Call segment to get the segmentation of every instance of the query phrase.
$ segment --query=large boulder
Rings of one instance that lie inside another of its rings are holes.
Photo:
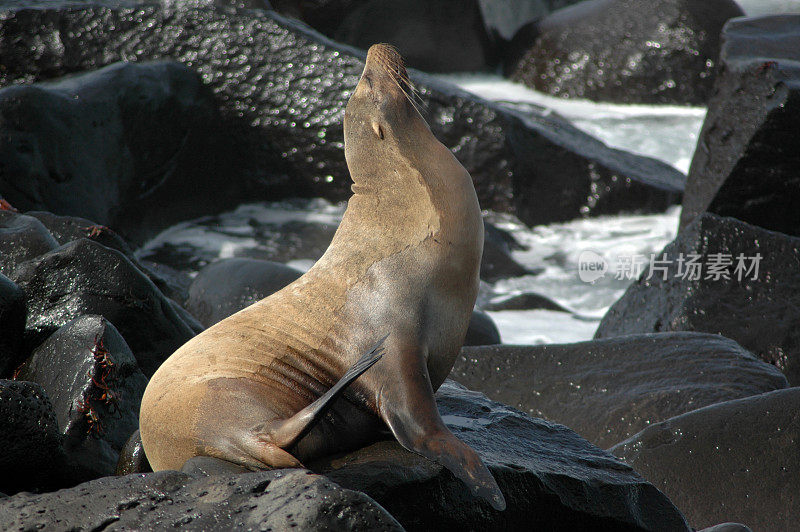
[[[82,316],[63,326],[38,347],[21,368],[19,378],[38,383],[46,392],[52,403],[55,416],[64,439],[64,447],[68,460],[68,477],[71,484],[113,474],[116,468],[120,452],[129,437],[138,427],[138,411],[147,381],[125,341],[113,325],[101,316]]]
[[[16,264],[34,258],[57,248],[59,244],[41,222],[33,217],[6,210],[0,210],[0,255],[0,273],[11,277]]]
[[[219,211],[227,205],[219,199],[220,175],[215,164],[229,164],[238,177],[225,180],[225,192],[254,199],[271,199],[293,195],[341,200],[350,196],[350,181],[342,151],[342,118],[346,102],[363,69],[363,53],[333,42],[273,12],[182,6],[93,7],[5,8],[0,15],[0,49],[6,50],[0,77],[0,86],[55,78],[60,75],[95,69],[117,61],[171,58],[197,71],[220,104],[220,121],[211,127],[215,142],[233,143],[238,150],[232,162],[211,148],[204,155],[222,161],[213,164],[199,158],[196,180],[214,179],[217,189],[199,204],[184,201],[178,216],[192,210]],[[659,211],[679,199],[685,177],[667,164],[610,148],[544,110],[529,116],[486,101],[413,70],[410,75],[419,88],[433,132],[450,148],[472,174],[483,208],[516,213],[526,223],[537,224],[589,215],[631,211]],[[146,202],[136,205],[142,212],[113,226],[126,235],[153,232],[175,206],[175,197],[192,197],[201,187],[192,183],[184,190],[152,187]],[[54,199],[52,206],[21,192],[0,173],[0,193],[18,208],[60,212],[61,199]],[[150,220],[151,205],[161,208]]]
[[[656,260],[609,310],[599,325],[595,338],[602,338],[639,333],[678,331],[695,331],[719,334],[734,340],[764,360],[778,366],[792,385],[800,385],[800,310],[796,303],[800,289],[800,279],[797,266],[800,262],[800,239],[761,229],[730,218],[723,218],[707,213],[700,216],[657,256]]]
[[[25,292],[28,307],[27,328],[31,344],[36,345],[59,327],[84,314],[99,314],[115,324],[135,355],[140,367],[147,375],[151,375],[168,356],[195,334],[173,305],[142,272],[120,253],[88,239],[79,239],[64,245],[51,252],[17,265],[13,279]]]
[[[535,31],[526,32],[530,39],[526,53],[505,66],[506,74],[512,78],[540,91],[559,96],[626,103],[670,103],[704,105],[710,92],[719,49],[719,36],[724,23],[730,18],[744,15],[734,0],[589,0],[553,13],[535,24]]]
[[[58,487],[61,481],[64,458],[58,424],[51,404],[44,389],[38,383],[0,379],[0,491],[10,493],[26,490],[51,489]]]
[[[754,395],[787,387],[787,380],[776,368],[757,359],[733,341],[716,335],[693,333],[667,333],[630,336],[560,345],[471,347],[463,349],[451,373],[451,377],[471,388],[485,393],[493,399],[515,407],[531,415],[566,425],[596,445],[607,448],[635,434],[649,425],[710,404]]]
[[[190,287],[187,308],[206,328],[221,320],[283,288],[301,276],[302,272],[279,263],[254,259],[240,258],[222,259],[211,264],[199,272]]]
[[[372,44],[383,42],[391,43],[396,46],[409,67],[434,72],[475,71],[486,69],[494,60],[492,42],[485,26],[478,0],[371,0],[350,13],[344,20],[334,36],[335,40],[367,50]]]
[[[141,238],[141,225],[160,226],[175,222],[188,214],[196,215],[215,205],[234,204],[230,190],[218,184],[234,177],[240,169],[231,163],[230,146],[218,117],[214,97],[195,72],[179,63],[164,61],[153,63],[117,63],[93,72],[47,83],[6,87],[0,91],[0,122],[3,132],[0,136],[0,189],[23,210],[40,209],[59,214],[80,216],[114,228],[134,238]],[[174,201],[178,193],[182,201]]]
[[[440,465],[405,450],[396,442],[380,442],[339,457],[326,458],[309,466],[344,487],[365,492],[390,512],[408,530],[688,530],[683,517],[667,498],[630,468],[562,426],[532,418],[447,380],[437,392],[437,403],[443,419],[453,433],[476,451],[495,477],[509,506],[501,513],[471,496],[467,488]]]
[[[736,218],[751,224],[800,237],[800,137],[794,133],[800,123],[800,14],[731,20],[723,30],[719,69],[708,111],[689,172],[681,216],[681,229],[685,228],[700,214],[706,211]]]
[[[11,377],[14,371],[24,359],[25,355],[23,343],[26,319],[26,303],[25,296],[21,289],[7,277],[0,273],[0,378]]]
[[[195,477],[175,471],[99,479],[69,489],[38,495],[26,493],[0,499],[0,529],[44,530],[99,530],[105,528],[143,530],[186,529],[191,530],[232,530],[236,529],[283,530],[400,531],[402,527],[386,511],[364,494],[342,488],[322,477],[300,470],[274,470],[228,477]]]
[[[797,447],[800,436],[800,388],[791,388],[709,406],[649,427],[613,448],[612,452],[623,459],[670,497],[682,510],[691,524],[699,529],[719,522],[736,521],[746,524],[754,530],[793,530],[800,520],[800,508],[796,503],[796,495],[800,490],[800,454]]]
[[[172,298],[181,297],[182,293],[168,279],[156,272],[150,270],[136,258],[133,250],[127,242],[112,229],[84,218],[73,216],[62,216],[44,211],[29,211],[24,214],[38,219],[47,229],[60,246],[81,238],[87,238],[122,253],[127,258],[140,270],[147,275],[162,292]]]

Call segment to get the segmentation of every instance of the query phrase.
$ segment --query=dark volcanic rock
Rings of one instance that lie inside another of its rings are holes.
[[[371,0],[349,14],[335,34],[335,40],[367,50],[372,44],[384,42],[396,45],[408,66],[425,71],[442,72],[465,71],[471,72],[486,69],[493,60],[492,44],[484,22],[478,0]]]
[[[156,272],[151,271],[136,258],[133,251],[126,241],[110,228],[105,226],[99,225],[85,218],[70,216],[60,216],[46,211],[29,211],[25,214],[41,221],[55,239],[59,246],[81,238],[87,238],[119,252],[126,256],[135,266],[149,277],[160,290],[170,297],[181,296],[181,291],[177,289],[166,279]]]
[[[19,287],[0,272],[0,378],[11,377],[13,372],[24,359],[25,355],[23,345],[26,317],[26,304],[25,295]]]
[[[729,522],[702,529],[700,532],[753,532],[750,528],[744,525],[737,523],[732,523]]]
[[[139,429],[136,429],[119,452],[119,459],[116,466],[115,475],[120,476],[136,473],[153,472],[151,467],[144,451]]]
[[[475,310],[472,314],[466,335],[463,345],[468,346],[494,345],[502,343],[499,331],[496,325],[490,316],[484,312]]]
[[[47,336],[60,326],[84,314],[98,314],[115,323],[136,357],[140,367],[147,375],[151,375],[163,360],[194,335],[193,331],[151,281],[120,253],[87,239],[81,239],[69,243],[51,252],[17,266],[13,280],[26,292],[28,309],[27,330],[34,337],[32,343]]]
[[[734,340],[763,360],[778,365],[792,385],[800,385],[800,330],[797,326],[800,312],[796,302],[800,291],[798,268],[800,261],[800,239],[764,230],[732,219],[704,213],[658,255],[658,261],[667,260],[658,266],[658,271],[648,269],[609,310],[600,323],[595,338],[602,338],[639,333],[677,331],[694,331],[720,334]],[[700,264],[698,278],[694,279],[696,272],[688,263]]]
[[[107,528],[118,530],[164,530],[168,529],[213,530],[253,529],[283,531],[288,530],[399,531],[403,528],[382,508],[364,494],[344,489],[321,477],[302,470],[274,470],[228,477],[194,478],[184,473],[173,471],[100,479],[65,490],[41,495],[21,494],[0,500],[0,529],[100,530]]]
[[[523,248],[515,240],[513,236],[506,232],[495,227],[484,219],[484,242],[480,273],[481,279],[492,282],[505,278],[514,277],[534,273],[521,265],[511,257],[510,250]]]
[[[496,38],[507,41],[512,39],[520,27],[547,14],[550,10],[544,0],[479,0],[485,24]]]
[[[187,308],[204,326],[209,327],[221,320],[281,289],[301,276],[302,272],[279,263],[245,258],[232,258],[218,261],[201,270],[195,278],[189,290],[189,298],[187,302]]]
[[[715,64],[719,51],[719,34],[726,20],[744,14],[733,0],[708,0],[701,2],[690,0],[590,0],[551,14],[538,23],[535,41],[531,42],[529,50],[519,62],[506,65],[505,70],[512,78],[538,90],[555,95],[627,103],[672,103],[701,105],[705,103],[711,90]]]
[[[51,489],[57,486],[61,479],[61,471],[63,464],[63,454],[59,429],[51,404],[41,386],[32,382],[4,380],[0,379],[0,490],[10,493],[15,493],[22,490]]]
[[[263,199],[296,196],[344,199],[350,195],[350,181],[342,151],[342,121],[344,106],[363,69],[363,54],[328,40],[272,12],[154,6],[119,8],[95,6],[89,8],[67,7],[31,10],[7,8],[0,16],[0,85],[36,81],[96,68],[121,60],[173,58],[197,71],[221,103],[220,124],[214,124],[215,141],[234,143],[240,152],[231,160],[220,157],[231,168],[213,174],[217,164],[198,157],[196,180],[214,179],[215,187],[204,202],[193,207],[218,212],[227,206],[220,193]],[[438,138],[453,151],[473,176],[483,208],[516,213],[527,224],[547,223],[587,215],[619,212],[661,210],[678,199],[685,178],[667,164],[610,148],[547,112],[526,116],[478,98],[418,72],[410,72],[427,107],[426,117]],[[153,193],[152,202],[165,201],[154,214],[148,204],[135,205],[142,212],[113,227],[129,236],[138,220],[154,215],[140,230],[152,229],[166,212],[175,217],[186,213],[172,212],[175,197],[197,194],[203,187],[191,182],[186,192],[163,186]],[[19,208],[32,208],[32,200],[7,183],[0,185],[0,193]],[[205,156],[220,160],[219,149],[208,149]],[[275,176],[278,170],[286,173],[283,180]]]
[[[710,404],[759,394],[787,387],[786,379],[776,368],[758,360],[734,342],[716,335],[692,333],[669,333],[631,336],[561,345],[517,346],[498,346],[463,349],[451,373],[452,378],[499,401],[513,406],[534,416],[565,424],[596,445],[607,448],[631,436],[649,425]]]
[[[226,174],[211,155],[225,159],[225,141],[221,139],[210,148],[209,134],[219,128],[214,97],[195,72],[173,61],[147,64],[119,63],[97,71],[48,83],[11,87],[0,90],[0,122],[3,132],[0,136],[0,190],[22,210],[37,209],[87,218],[139,238],[142,225],[160,226],[177,220],[187,213],[196,215],[204,212],[203,206],[224,203],[229,193],[218,183]],[[182,201],[174,202],[174,196],[179,189]],[[217,172],[212,182],[210,172]]]
[[[571,312],[570,310],[549,298],[540,294],[532,293],[525,293],[506,298],[498,301],[494,301],[484,306],[483,308],[490,311],[513,310],[525,310],[540,309],[564,312]]]
[[[302,20],[309,25],[327,36],[332,37],[347,15],[360,6],[365,4],[370,0],[271,0],[272,7],[281,14]]]
[[[26,215],[38,219],[47,229],[54,238],[59,246],[81,238],[88,238],[106,247],[117,250],[131,260],[135,261],[133,251],[126,241],[108,227],[97,224],[87,219],[75,216],[62,216],[44,211],[27,211]]]
[[[746,524],[754,530],[793,530],[800,519],[800,508],[796,503],[796,495],[800,490],[800,454],[797,447],[800,436],[800,388],[792,388],[705,407],[650,427],[611,449],[665,493],[682,509],[690,523],[698,528],[733,520]]]
[[[477,452],[492,472],[509,505],[504,512],[497,512],[472,497],[467,488],[439,465],[403,449],[395,442],[380,442],[346,455],[323,460],[310,466],[342,486],[365,491],[410,530],[687,530],[680,512],[664,496],[632,470],[605,452],[593,446],[565,427],[529,417],[449,381],[438,390],[437,402],[444,421],[455,434]]]
[[[129,348],[114,326],[101,316],[82,316],[63,326],[37,348],[21,369],[20,378],[40,384],[50,397],[58,424],[64,437],[64,448],[68,456],[72,483],[113,474],[122,448],[130,435],[138,426],[138,410],[147,382]]]
[[[800,118],[800,14],[770,17],[739,19],[726,24],[722,37],[721,63],[705,120],[689,173],[681,218],[681,229],[687,227],[696,216],[705,211],[734,218],[772,230],[800,237],[800,137],[796,133]]]
[[[43,224],[38,220],[29,216],[10,211],[0,210],[0,261],[0,273],[11,277],[16,264],[33,258],[57,248],[58,243]]]

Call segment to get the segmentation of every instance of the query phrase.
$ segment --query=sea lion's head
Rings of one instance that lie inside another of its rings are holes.
[[[433,136],[427,124],[420,114],[415,101],[417,96],[409,79],[401,56],[395,48],[387,44],[376,44],[369,48],[363,73],[346,107],[344,124],[345,146],[345,156],[353,179],[357,186],[367,182],[371,176],[378,176],[379,171],[387,167],[386,163],[396,162],[398,158],[407,160],[423,142],[428,141]]]

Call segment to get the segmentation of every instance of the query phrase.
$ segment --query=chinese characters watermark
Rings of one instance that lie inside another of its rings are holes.
[[[759,252],[750,256],[740,253],[736,255],[725,253],[712,253],[705,255],[693,253],[683,253],[670,257],[664,252],[660,256],[654,253],[647,256],[643,254],[625,255],[618,256],[613,268],[603,256],[594,251],[586,250],[581,253],[578,260],[578,275],[582,282],[592,283],[611,272],[615,280],[633,280],[639,278],[649,265],[644,280],[659,279],[666,281],[671,278],[693,281],[698,280],[718,281],[723,280],[757,280],[761,261],[763,257]]]

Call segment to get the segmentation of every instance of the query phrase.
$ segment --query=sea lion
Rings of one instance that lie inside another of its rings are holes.
[[[417,109],[401,56],[389,45],[374,45],[369,49],[363,73],[347,105],[344,119],[345,157],[353,182],[353,194],[328,250],[308,272],[283,289],[221,321],[192,339],[167,359],[150,380],[141,404],[140,425],[143,448],[154,470],[176,469],[195,456],[210,456],[249,468],[296,467],[316,457],[354,449],[375,440],[387,426],[405,448],[442,464],[496,509],[505,509],[505,501],[495,481],[476,453],[452,434],[440,418],[433,395],[450,371],[464,339],[478,290],[483,231],[480,208],[470,175],[445,146],[438,142]],[[371,371],[366,371],[384,352],[382,360]]]

